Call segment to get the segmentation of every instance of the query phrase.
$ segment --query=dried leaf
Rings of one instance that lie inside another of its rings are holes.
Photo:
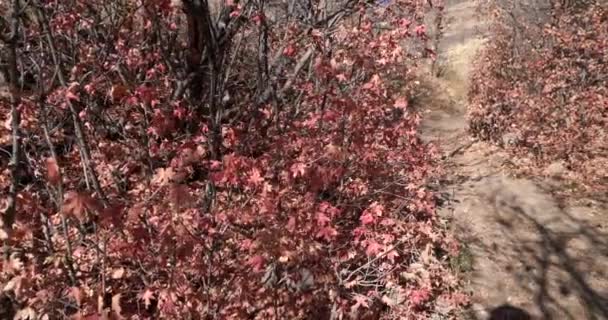
[[[120,279],[124,276],[125,272],[125,269],[123,268],[117,268],[112,271],[111,278],[114,279]]]
[[[153,291],[149,289],[146,289],[140,296],[140,298],[144,301],[144,305],[147,310],[149,308],[151,304],[153,299],[155,299],[155,295]]]
[[[46,161],[47,174],[47,178],[50,183],[55,185],[59,183],[61,181],[61,177],[59,167],[55,159],[53,158],[47,158]]]
[[[120,304],[121,295],[120,293],[112,296],[111,307],[111,309],[114,313],[118,319],[123,319],[123,318],[121,314],[122,310],[122,308]]]
[[[128,90],[125,86],[118,84],[112,86],[110,90],[109,95],[113,102],[119,102],[129,94]]]
[[[37,314],[33,308],[28,307],[18,311],[13,318],[13,320],[32,320],[37,319]]]
[[[168,168],[161,168],[157,169],[156,173],[152,179],[152,183],[161,186],[169,184],[172,180],[175,175],[174,169],[170,167]]]
[[[408,105],[408,102],[407,98],[403,97],[401,97],[397,99],[394,104],[394,107],[400,109],[407,109]]]
[[[83,298],[83,293],[81,288],[79,287],[71,287],[70,290],[70,292],[72,296],[75,300],[78,306],[80,306],[82,302]]]
[[[172,184],[170,188],[169,197],[170,202],[177,208],[184,208],[190,206],[194,201],[194,197],[190,194],[190,190],[187,185],[179,184]]]
[[[102,211],[103,207],[97,200],[93,198],[89,195],[85,193],[71,191],[66,194],[64,198],[64,202],[61,209],[61,213],[66,215],[73,216],[82,221],[84,219],[87,212],[88,211],[92,213],[98,213]]]
[[[264,264],[265,260],[263,256],[259,255],[254,255],[256,256],[251,257],[248,262],[248,265],[252,266],[254,271],[260,271],[262,268]]]
[[[300,271],[300,281],[298,284],[298,290],[301,291],[305,291],[311,289],[314,285],[315,284],[314,277],[311,271],[307,268],[301,268]]]
[[[369,306],[370,298],[360,294],[355,294],[353,297],[353,301],[354,299],[355,303],[351,308],[352,311],[357,311],[360,307],[369,308]]]
[[[72,82],[66,90],[65,92],[65,96],[68,101],[80,101],[80,97],[78,92],[80,85],[78,82]]]
[[[16,276],[10,279],[3,288],[3,291],[6,292],[15,291],[15,292],[19,291],[23,277],[19,276]]]

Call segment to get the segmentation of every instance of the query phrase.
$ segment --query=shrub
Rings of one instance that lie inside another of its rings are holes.
[[[608,71],[608,58],[606,47],[608,40],[608,31],[605,27],[608,20],[608,12],[605,5],[593,2],[574,7],[563,7],[555,5],[545,10],[537,3],[535,7],[537,14],[517,12],[506,8],[512,14],[501,14],[494,28],[489,44],[481,53],[481,63],[477,65],[470,94],[470,129],[477,137],[499,143],[516,153],[531,155],[540,166],[562,160],[577,176],[579,180],[597,188],[606,182],[607,173],[605,169],[607,155],[606,133],[608,114],[608,79],[605,75]],[[530,22],[540,17],[540,24]],[[516,20],[520,13],[524,17]]]
[[[315,0],[308,7],[298,0],[279,5],[264,1],[223,1],[210,8],[206,1],[86,1],[32,3],[35,21],[25,22],[15,42],[7,41],[4,47],[16,49],[21,74],[33,74],[32,92],[16,88],[1,108],[22,120],[7,127],[22,131],[23,161],[32,181],[19,180],[14,223],[5,223],[5,243],[10,247],[1,274],[5,294],[20,314],[35,314],[40,317],[112,318],[339,319],[343,317],[425,319],[438,312],[449,318],[467,301],[447,266],[450,255],[457,255],[458,244],[443,230],[435,211],[434,194],[424,186],[433,170],[434,150],[417,139],[419,116],[407,107],[410,73],[421,53],[404,52],[401,45],[426,43],[425,27],[420,23],[425,9],[416,2],[400,0],[378,6],[358,1],[338,1],[324,8]],[[7,196],[12,182],[27,173],[24,168],[7,166],[8,178],[0,180]],[[4,129],[2,139],[8,143],[13,136]]]

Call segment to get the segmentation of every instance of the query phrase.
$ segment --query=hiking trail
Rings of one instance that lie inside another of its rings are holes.
[[[512,163],[509,156],[498,148],[475,140],[467,133],[466,100],[470,71],[475,62],[475,54],[485,41],[482,30],[489,24],[476,14],[476,2],[472,0],[447,0],[443,35],[438,44],[439,76],[431,76],[432,92],[420,102],[423,116],[421,135],[424,140],[436,143],[445,156],[442,164],[446,172],[440,190],[445,199],[439,213],[449,219],[456,235],[466,247],[458,260],[457,267],[466,274],[468,288],[473,292],[472,311],[465,319],[486,320],[493,308],[506,304],[523,309],[535,319],[608,319],[608,211],[603,203],[590,199],[575,199],[557,200],[551,191],[562,187],[556,177],[514,177],[509,168]],[[551,174],[558,177],[559,171]]]

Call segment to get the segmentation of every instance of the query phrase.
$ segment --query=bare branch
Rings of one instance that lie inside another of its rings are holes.
[[[4,236],[10,238],[12,227],[16,217],[16,200],[19,189],[20,175],[20,140],[19,133],[20,115],[19,106],[21,102],[20,94],[18,92],[19,84],[17,65],[17,37],[19,26],[19,17],[20,5],[19,0],[12,0],[11,31],[11,35],[7,44],[8,50],[8,75],[10,95],[11,117],[12,154],[9,166],[11,174],[11,183],[9,193],[8,206],[2,217]],[[10,248],[8,248],[8,242],[5,242],[5,259],[10,258]]]
[[[96,174],[90,152],[88,143],[84,131],[82,123],[79,117],[79,113],[71,100],[67,99],[66,98],[73,121],[76,135],[82,160],[85,167],[85,178],[90,178],[94,189],[101,199],[103,203],[107,206],[107,199],[102,189]],[[52,31],[49,26],[45,13],[38,6],[37,11],[38,16],[42,28],[46,34],[46,39],[49,46],[51,56],[55,65],[58,78],[61,85],[64,89],[68,89],[68,84],[61,68],[61,62],[58,55],[55,44]]]

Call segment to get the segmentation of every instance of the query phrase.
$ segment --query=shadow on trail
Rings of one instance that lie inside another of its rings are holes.
[[[508,305],[503,305],[496,308],[491,311],[488,320],[531,320],[530,314],[523,310],[519,308]]]
[[[608,264],[608,233],[599,228],[597,224],[592,224],[545,199],[532,201],[535,195],[529,195],[524,192],[505,192],[503,188],[498,187],[491,190],[485,195],[493,210],[487,213],[500,230],[500,245],[483,243],[478,239],[471,239],[475,245],[502,265],[514,280],[518,289],[529,293],[534,298],[530,305],[543,320],[556,319],[608,319],[608,290],[606,268]],[[488,319],[535,319],[508,306],[493,310],[499,312]],[[508,314],[513,313],[514,317],[499,317],[498,313]],[[544,196],[549,197],[546,193],[542,192]]]
[[[488,316],[481,319],[472,314],[466,319],[473,320],[533,320],[532,316],[526,311],[520,308],[508,304],[504,304],[489,311]]]

